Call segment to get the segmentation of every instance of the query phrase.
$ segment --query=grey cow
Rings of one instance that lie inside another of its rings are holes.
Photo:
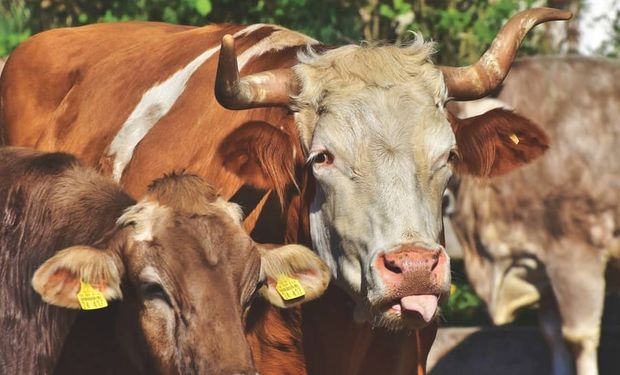
[[[531,165],[488,182],[465,176],[453,186],[456,200],[450,219],[463,250],[467,276],[477,292],[486,303],[493,322],[500,325],[511,322],[520,308],[540,304],[541,327],[552,351],[553,374],[557,375],[573,373],[569,346],[574,356],[576,373],[580,375],[598,375],[597,356],[605,291],[620,289],[620,153],[620,64],[607,60],[578,57],[537,57],[524,59],[516,62],[496,98],[457,104],[461,116],[469,116],[500,106],[508,107],[543,126],[553,141],[547,153]],[[509,134],[514,143],[520,142],[519,134]]]

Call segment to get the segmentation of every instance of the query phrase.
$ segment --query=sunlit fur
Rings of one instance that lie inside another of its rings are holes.
[[[424,94],[429,94],[428,99],[434,100],[436,104],[441,104],[447,97],[447,91],[442,76],[430,60],[436,46],[431,42],[425,42],[420,34],[415,34],[412,42],[402,45],[385,45],[369,44],[344,46],[319,54],[310,49],[297,55],[301,63],[294,67],[302,85],[302,90],[295,98],[295,107],[300,111],[297,115],[297,123],[303,144],[306,148],[310,146],[314,129],[316,125],[316,115],[326,107],[337,108],[339,104],[349,96],[369,87],[375,87],[386,89],[398,84],[416,83],[415,85],[425,87]],[[359,106],[365,105],[360,102]]]
[[[334,165],[312,167],[318,184],[310,210],[310,225],[314,248],[329,265],[335,281],[357,301],[358,307],[371,310],[373,319],[383,325],[397,327],[378,309],[384,308],[387,301],[403,297],[396,292],[388,290],[373,264],[378,254],[392,250],[404,244],[413,244],[430,249],[440,248],[439,239],[441,228],[441,196],[452,170],[447,164],[447,154],[455,146],[455,137],[443,108],[447,93],[441,73],[429,60],[435,46],[416,35],[410,43],[401,46],[379,45],[345,46],[319,54],[309,51],[299,56],[300,63],[294,68],[302,83],[302,91],[295,97],[296,119],[304,148],[311,155],[324,149],[334,155]],[[449,284],[449,272],[442,269],[441,289],[446,290]]]
[[[322,295],[328,285],[330,278],[330,272],[326,265],[313,253],[305,247],[298,245],[287,245],[274,251],[270,250],[262,250],[261,259],[261,273],[263,278],[266,278],[267,285],[260,289],[262,295],[272,304],[279,307],[288,307],[312,300]],[[297,278],[302,285],[306,293],[304,297],[293,301],[284,301],[273,287],[278,277],[283,275],[290,276]]]
[[[121,260],[116,254],[110,251],[96,249],[88,246],[74,246],[61,251],[45,262],[35,273],[32,280],[32,285],[36,292],[40,294],[44,301],[57,306],[79,309],[80,307],[76,296],[80,287],[80,280],[97,286],[107,300],[122,299],[122,294],[120,286],[123,267]],[[61,277],[54,274],[59,271],[63,271]]]

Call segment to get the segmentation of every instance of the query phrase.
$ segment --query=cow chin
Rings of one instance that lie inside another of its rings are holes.
[[[402,298],[397,297],[389,299],[382,298],[380,302],[378,301],[373,304],[370,310],[370,322],[375,327],[379,327],[394,331],[420,329],[435,321],[440,314],[440,305],[448,294],[449,288],[443,288],[446,289],[427,295],[419,295],[409,296]],[[415,312],[413,309],[406,310],[403,306],[403,299],[412,299],[409,303],[416,306]]]

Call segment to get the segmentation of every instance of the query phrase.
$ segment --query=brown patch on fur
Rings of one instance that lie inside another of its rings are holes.
[[[225,168],[233,172],[256,188],[268,190],[275,189],[282,206],[284,206],[285,198],[285,190],[290,183],[294,183],[294,169],[293,144],[286,133],[267,123],[255,121],[244,124],[229,135],[221,144],[218,151]]]
[[[542,155],[549,148],[549,138],[541,128],[526,118],[510,111],[498,108],[487,112],[481,115],[465,119],[458,119],[450,113],[449,118],[455,134],[460,158],[455,164],[458,172],[474,175],[480,177],[493,177],[507,173],[518,167],[528,163]],[[512,135],[516,135],[520,141],[516,144],[511,138]]]

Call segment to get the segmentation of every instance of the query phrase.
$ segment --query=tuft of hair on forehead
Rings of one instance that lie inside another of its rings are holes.
[[[232,218],[234,222],[239,223],[243,220],[243,214],[241,209],[237,204],[229,202],[221,198],[215,188],[199,176],[182,172],[179,173],[173,172],[153,181],[149,186],[145,197],[142,203],[151,202],[157,202],[159,205],[172,208],[176,210],[190,214],[205,215],[213,211],[215,206]]]
[[[155,180],[149,185],[146,196],[147,200],[158,202],[161,205],[173,208],[187,213],[203,215],[210,211],[209,205],[215,203],[219,196],[215,188],[197,175],[173,172]]]
[[[339,92],[345,87],[355,86],[355,84],[388,88],[395,84],[416,81],[423,86],[428,87],[435,96],[440,97],[446,95],[442,77],[438,69],[432,64],[431,57],[435,52],[435,44],[431,42],[425,42],[422,36],[413,32],[411,41],[399,44],[364,43],[360,45],[348,45],[318,53],[310,49],[300,52],[298,56],[300,64],[296,65],[295,69],[302,82],[302,91],[296,98],[298,102],[318,106],[324,92]]]
[[[409,91],[424,104],[442,108],[449,95],[441,71],[431,62],[431,57],[435,50],[435,43],[425,42],[420,34],[413,33],[411,42],[392,45],[366,43],[361,45],[347,45],[320,53],[310,50],[298,53],[299,64],[294,67],[297,77],[301,84],[301,92],[293,98],[297,125],[303,146],[307,149],[311,143],[317,121],[321,112],[337,109],[339,112],[348,103],[363,110],[364,104],[354,102],[362,93],[371,90],[389,90],[397,86],[402,93]]]

